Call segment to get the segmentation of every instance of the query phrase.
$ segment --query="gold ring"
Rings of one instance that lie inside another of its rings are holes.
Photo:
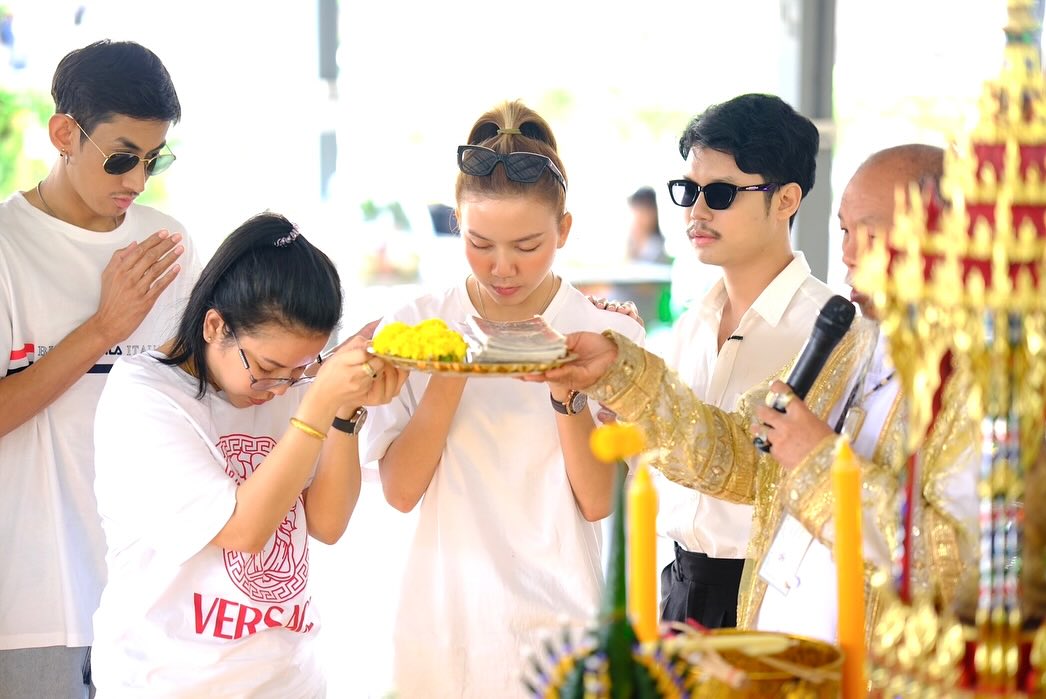
[[[365,374],[371,378],[372,380],[377,378],[378,374],[370,364],[368,361],[360,365]]]
[[[778,394],[774,400],[772,407],[776,410],[783,413],[786,412],[787,407],[795,397],[794,393],[790,391],[786,391],[786,392]]]

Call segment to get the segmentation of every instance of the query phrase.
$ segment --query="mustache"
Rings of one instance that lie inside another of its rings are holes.
[[[685,231],[688,238],[692,238],[698,235],[712,237],[717,239],[721,238],[720,234],[716,231],[695,221],[691,221],[687,226]]]

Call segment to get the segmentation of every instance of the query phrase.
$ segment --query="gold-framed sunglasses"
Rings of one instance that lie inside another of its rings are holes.
[[[115,152],[107,155],[91,138],[75,118],[70,114],[63,114],[74,122],[88,140],[104,156],[103,169],[109,175],[122,175],[134,169],[139,163],[144,162],[146,174],[150,176],[159,174],[167,170],[176,161],[176,156],[171,152],[159,154],[151,158],[142,158],[136,154],[124,152]]]

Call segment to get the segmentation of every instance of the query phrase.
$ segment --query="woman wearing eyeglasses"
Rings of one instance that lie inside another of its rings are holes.
[[[544,634],[564,616],[586,620],[595,609],[602,585],[600,520],[610,514],[613,470],[593,460],[588,445],[596,405],[563,387],[527,384],[510,378],[436,376],[414,373],[398,398],[372,412],[365,440],[364,461],[378,460],[385,497],[394,507],[407,513],[421,502],[416,536],[409,552],[395,631],[395,691],[402,697],[523,697],[520,675],[526,647],[538,649]],[[552,269],[557,250],[567,243],[573,217],[566,210],[567,181],[554,136],[545,120],[518,101],[500,105],[479,118],[459,151],[456,202],[464,256],[472,272],[451,288],[424,296],[384,318],[413,324],[435,316],[451,323],[476,315],[495,320],[523,320],[538,314],[560,332],[611,327],[639,342],[644,335],[639,323],[624,315],[599,309]]]
[[[224,241],[195,285],[174,338],[155,350],[119,360],[110,374],[96,413],[96,496],[107,543],[108,581],[95,617],[94,676],[100,693],[108,697],[199,697],[203,696],[322,697],[325,685],[310,651],[318,620],[310,598],[308,536],[333,544],[344,532],[361,488],[357,436],[369,405],[388,401],[400,388],[406,375],[365,352],[366,338],[358,336],[325,356],[319,355],[337,325],[343,305],[339,277],[332,263],[281,216],[265,213],[247,221]]]

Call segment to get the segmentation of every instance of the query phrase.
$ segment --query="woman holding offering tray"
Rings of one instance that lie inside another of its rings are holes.
[[[378,460],[385,499],[400,511],[409,512],[421,501],[418,526],[408,558],[395,631],[395,682],[399,697],[524,697],[520,674],[525,646],[538,649],[543,633],[563,616],[586,620],[594,612],[602,588],[600,520],[610,514],[614,471],[592,457],[588,442],[597,406],[564,386],[527,383],[502,376],[411,373],[405,388],[390,404],[373,409],[363,439],[362,461]],[[538,315],[560,333],[613,328],[639,342],[645,333],[629,316],[596,308],[585,296],[551,271],[556,251],[566,243],[573,219],[565,207],[567,181],[554,136],[545,120],[518,101],[502,104],[479,118],[458,153],[457,218],[471,274],[453,288],[423,296],[383,320],[413,324],[435,317],[454,325],[475,316],[493,321],[522,321]]]

